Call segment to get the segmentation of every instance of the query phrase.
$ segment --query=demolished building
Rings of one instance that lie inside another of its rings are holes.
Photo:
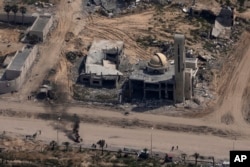
[[[87,56],[83,63],[84,67],[79,77],[79,81],[82,83],[87,84],[91,86],[100,87],[116,88],[119,80],[121,75],[123,75],[118,69],[119,64],[121,59],[124,54],[123,50],[124,48],[124,44],[122,41],[100,40],[95,40],[92,44]]]
[[[213,29],[212,30],[212,34],[211,32],[212,37],[219,38],[229,39],[231,34],[231,27],[233,26],[234,22],[234,9],[232,9],[229,7],[223,7],[220,12],[218,16],[216,18]]]
[[[192,99],[193,94],[194,79],[198,70],[196,58],[186,58],[185,45],[185,39],[184,35],[177,34],[174,38],[174,65],[169,63],[165,55],[158,53],[154,54],[150,61],[146,62],[140,61],[136,67],[137,67],[132,73],[129,78],[129,95],[131,99],[137,98],[135,99],[146,100],[150,99],[159,100],[167,100],[176,103],[184,102],[185,99]]]

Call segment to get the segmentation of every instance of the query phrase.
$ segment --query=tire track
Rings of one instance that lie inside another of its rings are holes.
[[[88,26],[85,28],[89,31],[88,34],[94,34],[94,37],[102,38],[107,39],[116,40],[120,40],[125,42],[125,47],[134,51],[135,55],[140,56],[140,58],[142,58],[146,59],[150,57],[149,53],[144,49],[143,49],[139,46],[137,44],[133,38],[129,35],[129,33],[122,30],[118,28],[104,25],[102,24],[95,24],[92,26]]]

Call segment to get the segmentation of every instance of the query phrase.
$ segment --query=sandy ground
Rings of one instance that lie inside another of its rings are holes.
[[[0,56],[3,55],[3,56],[9,53],[16,52],[18,50],[23,49],[21,48],[25,45],[19,42],[19,35],[20,33],[18,29],[14,29],[2,28],[4,29],[0,29]]]
[[[82,123],[80,127],[80,135],[83,137],[84,143],[90,144],[102,138],[106,139],[109,145],[140,148],[150,147],[150,137],[152,132],[153,137],[153,149],[159,151],[168,152],[173,145],[178,145],[181,151],[190,154],[198,151],[201,155],[214,156],[218,159],[225,158],[229,158],[229,150],[234,149],[250,150],[250,129],[248,124],[244,121],[241,110],[245,102],[242,98],[244,94],[244,89],[248,86],[250,73],[248,68],[250,60],[249,34],[245,32],[239,45],[232,54],[236,57],[228,60],[234,62],[225,66],[226,75],[222,75],[219,80],[218,84],[220,96],[216,102],[210,104],[209,110],[215,111],[207,116],[199,118],[189,118],[173,117],[140,113],[133,113],[127,117],[120,113],[101,109],[94,109],[81,106],[69,107],[63,108],[63,106],[59,107],[54,110],[33,102],[28,102],[23,98],[19,98],[19,100],[13,101],[16,97],[10,97],[0,101],[0,110],[11,109],[16,111],[33,113],[56,112],[64,111],[72,114],[76,113],[82,116],[86,115],[91,118],[96,118],[98,123]],[[65,46],[64,41],[65,34],[69,31],[73,31],[77,35],[80,31],[81,26],[71,27],[74,20],[75,14],[80,11],[80,0],[76,0],[70,4],[63,2],[58,7],[63,10],[59,11],[56,16],[59,20],[59,24],[57,30],[53,33],[49,40],[40,46],[41,55],[39,61],[31,72],[31,81],[26,83],[20,94],[24,96],[38,87],[49,69],[53,67],[58,60],[63,47]],[[11,131],[26,135],[31,134],[38,130],[42,130],[41,138],[48,141],[56,139],[55,123],[50,121],[46,121],[29,118],[31,119],[0,116],[0,130]],[[230,132],[225,138],[203,133],[195,134],[191,132],[174,132],[155,129],[152,131],[151,128],[132,126],[128,129],[117,126],[112,126],[106,122],[120,119],[130,120],[137,119],[140,121],[144,121],[153,126],[158,124],[163,125],[171,123],[176,125],[177,129],[181,126],[191,126],[195,127],[206,126],[220,130]],[[118,32],[117,38],[123,39],[118,35],[125,34],[118,29],[114,32],[103,26],[101,21],[87,28],[99,34],[98,29],[102,28],[110,31],[108,35]],[[229,112],[233,118],[233,122],[227,125],[221,121],[222,116]],[[68,140],[64,132],[59,132],[59,137],[60,141],[64,141]],[[236,140],[232,140],[236,136],[228,136],[228,135],[237,133]],[[139,49],[137,53],[145,53]],[[70,125],[66,125],[65,128],[70,129]],[[130,41],[128,36],[124,39]],[[81,24],[84,24],[84,19]]]
[[[153,151],[170,152],[170,147],[178,145],[180,150],[172,152],[175,153],[179,153],[184,152],[190,155],[197,152],[204,156],[215,156],[217,160],[220,159],[229,159],[229,151],[234,149],[245,150],[250,150],[249,142],[247,139],[241,140],[235,140],[225,139],[213,136],[195,135],[183,133],[167,132],[158,130],[144,129],[137,129],[139,128],[132,129],[120,128],[109,126],[98,125],[90,124],[86,124],[82,123],[80,126],[80,134],[83,139],[83,144],[90,145],[94,143],[100,139],[105,139],[105,140],[109,146],[121,147],[122,148],[126,147],[135,149],[150,148],[151,138],[151,132],[152,134]],[[42,130],[42,134],[38,138],[38,140],[44,140],[46,141],[57,140],[57,131],[50,125],[54,123],[50,121],[44,121],[32,119],[20,119],[16,118],[0,117],[0,131],[6,130],[6,125],[8,125],[8,131],[14,132],[20,134],[26,135],[30,135],[34,133],[38,130]],[[63,132],[59,131],[59,143],[69,141],[71,142]]]
[[[56,29],[47,41],[39,46],[40,56],[39,55],[39,60],[34,67],[31,72],[30,76],[31,76],[30,80],[26,84],[20,92],[20,99],[25,98],[33,91],[36,91],[39,86],[41,85],[43,80],[49,71],[50,69],[54,68],[57,64],[61,55],[62,51],[62,50],[65,46],[64,40],[65,36],[66,33],[70,30],[74,29],[75,28],[71,26],[74,22],[74,15],[79,11],[81,11],[81,2],[80,0],[74,1],[71,3],[67,3],[67,0],[63,0],[57,7],[59,9],[55,17],[58,21],[58,25]]]

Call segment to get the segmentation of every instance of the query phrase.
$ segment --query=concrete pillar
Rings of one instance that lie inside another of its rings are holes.
[[[132,84],[130,79],[129,82],[129,98],[132,98]]]
[[[159,99],[161,99],[161,83],[159,83]]]
[[[174,39],[174,50],[175,68],[175,93],[174,91],[175,97],[175,103],[180,103],[184,102],[185,98],[185,91],[184,93],[185,85],[185,47],[185,39],[184,35],[179,34],[175,34]]]
[[[146,100],[146,94],[145,85],[145,81],[143,84],[143,92],[144,90],[143,100]]]
[[[185,99],[188,100],[192,98],[192,69],[186,69],[185,74]]]

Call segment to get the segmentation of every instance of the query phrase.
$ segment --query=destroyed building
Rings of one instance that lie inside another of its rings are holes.
[[[124,44],[122,41],[100,40],[94,40],[89,50],[87,57],[83,61],[84,67],[79,77],[79,81],[82,83],[92,86],[99,87],[116,88],[119,80],[121,75],[123,75],[118,69],[119,64],[121,59],[124,54],[123,50],[124,48]]]
[[[196,58],[186,58],[185,45],[185,39],[184,35],[177,34],[174,38],[174,64],[170,63],[165,55],[160,53],[157,53],[152,56],[151,60],[147,62],[141,61],[136,65],[134,70],[129,78],[129,95],[131,99],[149,100],[164,100],[171,101],[177,103],[184,102],[185,99],[192,99],[193,93],[194,79],[198,70]]]
[[[231,27],[233,26],[234,22],[234,9],[232,9],[229,7],[223,7],[220,12],[218,16],[217,16],[211,33],[212,37],[219,38],[229,39],[231,34]]]

